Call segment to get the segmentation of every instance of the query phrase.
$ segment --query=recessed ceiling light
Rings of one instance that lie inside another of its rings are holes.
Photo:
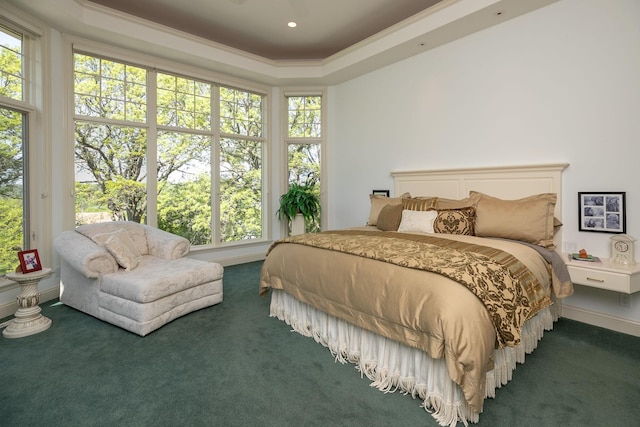
[[[293,28],[294,28],[298,25],[296,24],[298,23],[291,21],[287,23],[288,27]]]

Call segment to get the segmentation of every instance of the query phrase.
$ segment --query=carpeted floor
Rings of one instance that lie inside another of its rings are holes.
[[[52,301],[41,304],[44,314],[54,320],[51,329],[36,335],[12,340],[0,336],[0,426],[389,426],[438,426],[434,419],[419,406],[420,402],[400,393],[385,394],[373,388],[352,366],[336,363],[329,351],[312,340],[291,332],[285,324],[268,316],[269,299],[258,297],[258,281],[261,262],[226,267],[224,279],[224,303],[185,316],[142,338]],[[636,426],[640,417],[640,339],[567,320],[560,320],[552,332],[546,333],[537,350],[514,373],[513,381],[496,392],[498,397],[486,401],[478,426]]]

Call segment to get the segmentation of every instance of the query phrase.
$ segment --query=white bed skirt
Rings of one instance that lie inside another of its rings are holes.
[[[444,359],[432,359],[423,351],[380,336],[325,313],[297,300],[282,290],[273,289],[269,315],[285,322],[302,335],[313,338],[331,351],[337,361],[353,363],[359,371],[373,381],[370,385],[384,392],[392,392],[399,390],[423,401],[422,406],[443,426],[455,426],[459,420],[467,426],[469,422],[478,423],[479,413],[473,411],[468,405],[459,386],[449,378]],[[558,319],[554,304],[539,313],[525,324],[520,346],[496,350],[494,369],[487,373],[485,397],[495,397],[495,390],[510,381],[517,363],[524,363],[525,355],[533,351],[545,330],[552,330],[554,321]]]

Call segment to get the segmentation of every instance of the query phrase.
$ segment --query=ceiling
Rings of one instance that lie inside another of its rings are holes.
[[[123,48],[134,54],[143,53],[149,61],[166,60],[274,86],[315,85],[335,85],[533,11],[559,0],[0,0],[0,16],[12,8],[41,20],[64,35],[75,37],[74,46],[85,40]],[[286,24],[293,19],[298,26],[290,29]]]
[[[320,59],[329,57],[373,35],[442,1],[438,0],[179,0],[89,0],[95,3],[241,50],[273,60]],[[298,27],[290,28],[286,25],[290,21],[296,22]]]

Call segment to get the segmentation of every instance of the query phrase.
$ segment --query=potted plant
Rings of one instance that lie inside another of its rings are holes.
[[[292,183],[289,187],[288,191],[280,197],[280,206],[276,213],[280,220],[286,219],[291,226],[290,235],[301,234],[306,231],[306,223],[308,222],[314,226],[318,223],[320,212],[320,201],[319,197],[315,191],[314,185],[303,185],[296,183]]]

